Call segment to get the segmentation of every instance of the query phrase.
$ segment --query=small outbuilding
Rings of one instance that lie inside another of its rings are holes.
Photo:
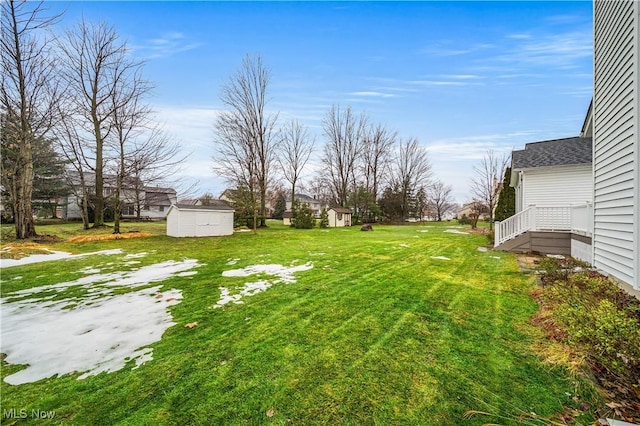
[[[167,214],[167,235],[174,237],[197,237],[218,236],[233,235],[233,230],[234,209],[226,204],[221,203],[216,205],[200,206],[177,204],[172,205]]]
[[[287,226],[291,226],[292,222],[292,212],[289,210],[285,210],[287,211],[283,212],[283,225]]]
[[[328,217],[329,227],[340,227],[351,226],[352,215],[352,211],[347,208],[335,207],[331,208],[327,211]]]

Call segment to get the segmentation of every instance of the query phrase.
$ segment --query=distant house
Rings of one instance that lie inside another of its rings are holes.
[[[478,210],[480,203],[477,201],[473,201],[463,205],[461,209],[457,212],[456,217],[458,220],[463,218],[463,216],[469,218],[471,214]],[[479,216],[479,220],[485,220],[489,219],[489,213],[481,213]],[[484,210],[481,207],[480,210]]]
[[[182,199],[180,201],[179,199],[177,204],[189,206],[198,206],[203,205],[200,199]]]
[[[176,204],[171,206],[167,214],[167,235],[174,237],[194,237],[223,236],[233,234],[233,216],[234,212],[233,208],[223,204],[219,204],[214,206],[200,206],[180,205]]]
[[[340,227],[351,226],[352,215],[352,211],[347,208],[335,207],[331,208],[327,211],[328,217],[329,227]]]
[[[175,190],[171,188],[161,187],[143,187],[143,205],[141,215],[153,219],[161,219],[165,218],[171,205],[176,204],[177,200],[177,195]],[[129,209],[125,215],[123,211],[123,216],[135,216],[135,210],[130,209],[133,207],[128,205]]]
[[[149,219],[161,220],[166,217],[169,207],[177,202],[177,194],[173,188],[145,186],[139,182],[129,180],[124,181],[120,193],[120,197],[122,205],[122,218],[132,218],[137,217],[136,209],[140,206],[140,216]],[[81,207],[82,202],[81,193],[81,185],[79,175],[74,174],[69,179],[70,193],[61,201],[62,207],[62,218],[69,220],[78,220],[82,218]],[[103,182],[103,194],[107,202],[114,201],[117,185],[115,175],[105,175]],[[95,196],[95,173],[85,173],[84,178],[89,196]]]
[[[296,194],[295,197],[299,202],[304,204],[308,204],[309,208],[313,211],[315,218],[320,218],[322,210],[326,207],[321,201],[316,199],[313,197],[303,194]],[[290,196],[286,198],[286,210],[291,210],[292,206],[292,200]]]

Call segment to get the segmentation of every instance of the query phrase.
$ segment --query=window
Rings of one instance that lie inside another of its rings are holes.
[[[159,206],[159,210],[160,212],[164,212],[164,206]]]
[[[336,213],[336,218],[339,222],[340,221],[343,219],[343,214],[341,213]]]

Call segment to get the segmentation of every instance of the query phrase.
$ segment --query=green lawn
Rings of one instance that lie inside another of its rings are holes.
[[[550,418],[571,404],[576,385],[568,372],[539,361],[531,346],[542,334],[528,321],[538,308],[529,295],[534,281],[520,273],[513,254],[476,250],[488,242],[484,236],[446,232],[454,223],[401,226],[375,226],[374,232],[359,232],[359,228],[294,230],[273,222],[268,229],[221,238],[175,239],[161,235],[163,224],[133,224],[129,227],[157,233],[153,237],[127,240],[56,244],[50,248],[80,253],[122,248],[122,255],[94,256],[2,269],[2,298],[18,290],[78,279],[88,273],[86,268],[112,261],[125,270],[170,260],[198,259],[197,274],[162,280],[163,289],[181,289],[183,300],[170,309],[175,324],[153,346],[153,360],[132,371],[133,361],[120,370],[77,380],[82,372],[20,385],[1,384],[2,409],[27,409],[29,416],[22,422],[47,423],[30,417],[32,408],[57,413],[51,423],[94,424],[354,424],[478,425],[487,422],[514,424],[523,412]],[[224,286],[234,293],[246,282],[268,277],[222,277],[223,271],[261,264],[301,265],[312,261],[313,269],[295,273],[296,283],[278,283],[263,292],[242,299],[245,303],[214,308]],[[67,236],[79,233],[77,224],[40,227],[37,232]],[[125,254],[149,253],[135,264],[122,262]],[[25,367],[3,363],[2,379]],[[500,417],[464,416],[468,410],[486,411]],[[68,288],[64,294],[78,296],[78,288]],[[14,423],[3,414],[2,424]],[[191,329],[184,326],[195,321],[199,324]]]

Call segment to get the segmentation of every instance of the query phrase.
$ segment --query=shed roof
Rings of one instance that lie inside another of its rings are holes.
[[[197,205],[197,206],[185,204],[175,204],[171,206],[180,210],[192,210],[215,211],[234,211],[234,208],[228,205],[223,203],[212,205]]]
[[[335,211],[336,213],[351,214],[353,214],[352,213],[351,209],[347,208],[337,207],[336,207],[329,209]]]
[[[592,160],[592,138],[571,137],[573,138],[568,138],[529,143],[525,145],[525,150],[512,151],[512,169],[523,169],[554,166],[582,164],[591,164]]]

